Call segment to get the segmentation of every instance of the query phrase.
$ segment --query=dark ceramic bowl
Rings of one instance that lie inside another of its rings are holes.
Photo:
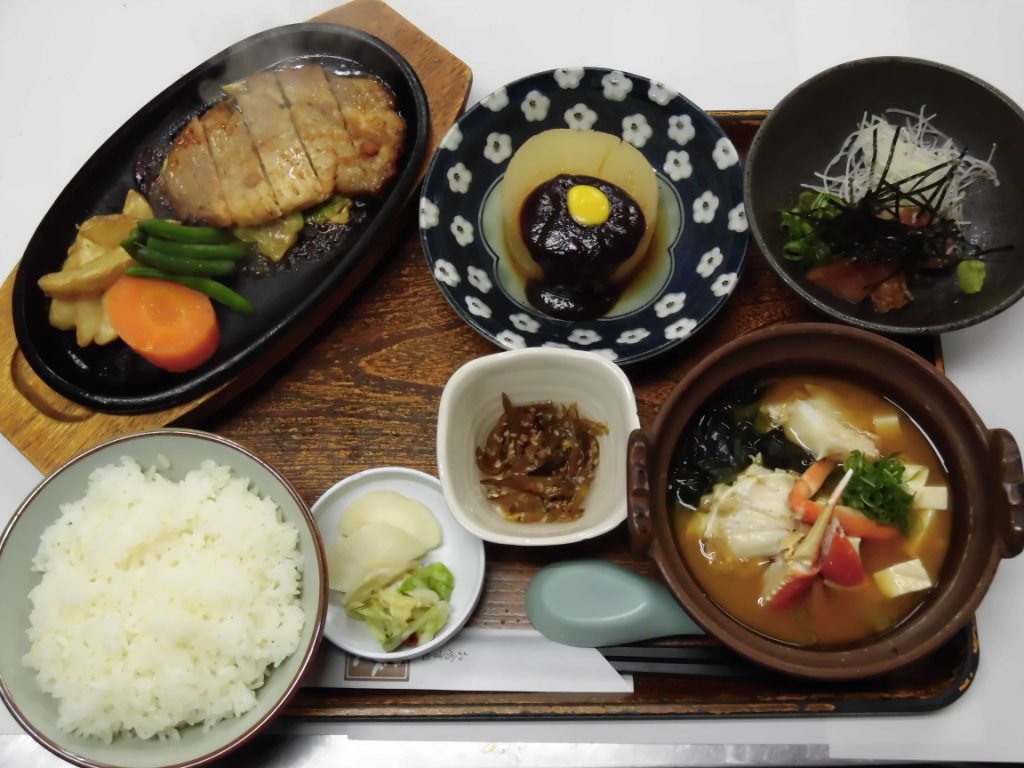
[[[1018,554],[1024,546],[1024,505],[1020,493],[1024,476],[1016,443],[1008,431],[987,429],[963,395],[936,369],[898,343],[867,332],[838,325],[809,323],[780,326],[747,335],[722,347],[701,362],[677,385],[660,411],[650,435],[638,430],[631,435],[629,455],[629,521],[635,549],[654,558],[676,599],[705,630],[751,660],[786,673],[822,679],[854,679],[884,673],[914,661],[940,646],[969,621],[989,586],[1000,559]],[[798,647],[770,639],[741,623],[711,600],[688,568],[677,543],[668,480],[673,452],[683,433],[709,400],[726,385],[740,379],[760,379],[800,373],[826,375],[854,382],[886,397],[902,408],[929,437],[947,469],[954,520],[949,547],[937,584],[918,609],[889,632],[844,648]]]
[[[788,94],[769,115],[753,141],[745,166],[744,195],[747,214],[755,241],[779,276],[816,309],[852,325],[890,334],[935,334],[971,325],[1004,311],[1024,294],[1024,218],[1019,215],[1024,203],[1024,111],[1006,96],[974,76],[937,63],[901,57],[882,57],[851,61],[819,73]],[[935,117],[933,124],[977,157],[987,157],[992,145],[997,145],[993,161],[1001,184],[997,187],[982,181],[970,188],[965,205],[968,238],[987,247],[1012,245],[1014,250],[989,256],[986,284],[980,294],[966,295],[959,290],[955,273],[921,280],[911,288],[915,299],[903,309],[880,315],[867,300],[855,306],[809,283],[799,268],[782,257],[784,239],[779,226],[779,211],[794,204],[803,184],[816,182],[815,172],[822,171],[865,114],[880,114],[891,107],[916,111],[923,106]]]

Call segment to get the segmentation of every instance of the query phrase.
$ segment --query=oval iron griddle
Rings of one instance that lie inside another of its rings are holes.
[[[120,128],[91,157],[64,189],[38,226],[20,262],[13,291],[14,326],[18,343],[27,361],[44,382],[65,397],[99,411],[127,413],[153,411],[183,403],[233,379],[291,327],[300,322],[348,276],[375,242],[393,232],[392,221],[415,186],[425,155],[429,132],[429,113],[425,93],[414,70],[396,51],[376,38],[352,28],[327,24],[298,24],[272,29],[241,41],[204,62],[154,98]],[[342,70],[372,74],[383,80],[395,94],[397,109],[408,125],[397,177],[379,200],[357,201],[352,224],[343,228],[307,227],[294,251],[265,275],[246,269],[228,283],[252,301],[258,312],[247,318],[217,306],[222,336],[217,353],[194,371],[176,374],[157,369],[118,341],[102,347],[79,348],[72,332],[53,329],[47,320],[50,301],[36,285],[42,275],[60,270],[79,223],[96,214],[119,212],[129,188],[147,190],[173,137],[187,121],[221,97],[220,87],[260,71],[295,59],[311,59]]]

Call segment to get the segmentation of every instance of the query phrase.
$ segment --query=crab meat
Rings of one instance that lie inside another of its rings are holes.
[[[837,485],[824,508],[811,528],[800,539],[791,550],[785,551],[776,557],[765,572],[760,604],[778,608],[788,605],[808,591],[821,570],[821,554],[823,542],[832,524],[834,510],[837,502],[853,474],[852,470],[848,470]]]
[[[779,552],[781,542],[796,530],[796,521],[789,507],[788,499],[797,478],[791,473],[783,470],[769,470],[757,464],[752,464],[737,476],[732,485],[717,484],[712,490],[707,521],[702,537],[706,541],[718,542],[739,560],[751,560],[772,557]]]
[[[836,407],[825,397],[819,394],[813,394],[805,398],[767,405],[764,409],[774,425],[781,427],[790,440],[802,446],[818,459],[827,458],[842,461],[854,451],[859,451],[870,459],[877,459],[880,453],[873,434],[855,428],[845,422]]]

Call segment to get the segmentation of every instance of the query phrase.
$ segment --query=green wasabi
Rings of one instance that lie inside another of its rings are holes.
[[[962,292],[966,294],[975,294],[981,291],[986,277],[986,267],[983,261],[976,259],[969,259],[960,262],[957,266],[957,275],[959,286]]]

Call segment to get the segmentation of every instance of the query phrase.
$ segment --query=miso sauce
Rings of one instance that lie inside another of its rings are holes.
[[[892,565],[919,557],[933,582],[937,582],[948,546],[954,509],[939,512],[914,556],[904,551],[908,541],[902,537],[888,541],[861,540],[860,551],[866,577],[857,587],[826,586],[820,577],[806,597],[785,608],[759,605],[763,585],[763,574],[767,559],[762,562],[726,562],[705,550],[701,537],[704,529],[695,509],[676,503],[675,517],[677,538],[684,560],[707,594],[732,616],[761,634],[795,645],[843,646],[886,631],[904,621],[930,594],[930,590],[889,598],[880,592],[871,574]],[[839,406],[846,421],[853,426],[873,433],[872,417],[878,413],[897,413],[901,428],[899,438],[880,442],[881,455],[897,453],[905,464],[923,465],[929,469],[927,485],[949,484],[944,465],[926,437],[907,414],[889,401],[859,386],[822,377],[796,377],[774,381],[764,393],[761,403],[783,401],[805,386],[819,387]]]

